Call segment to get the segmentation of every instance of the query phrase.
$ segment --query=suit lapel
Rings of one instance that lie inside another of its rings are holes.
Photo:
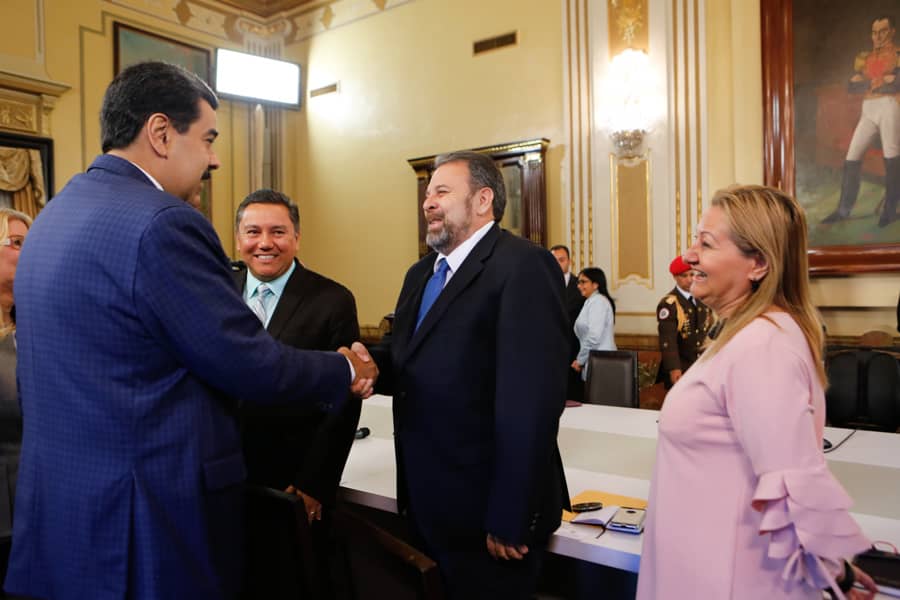
[[[285,327],[289,322],[297,307],[303,300],[305,293],[304,281],[308,274],[295,258],[295,268],[288,280],[266,330],[278,340]]]
[[[496,223],[471,251],[447,284],[423,320],[419,329],[412,333],[409,344],[403,357],[404,359],[413,353],[427,336],[431,330],[440,320],[454,301],[484,269],[484,263],[490,256],[502,232]],[[414,327],[416,315],[421,297],[424,290],[425,282],[423,282],[418,291],[415,310],[411,311],[412,319],[411,327]]]

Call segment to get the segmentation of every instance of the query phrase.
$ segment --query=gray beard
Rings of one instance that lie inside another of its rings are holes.
[[[445,225],[439,232],[434,233],[428,232],[426,235],[426,244],[435,251],[439,253],[447,254],[446,250],[452,245],[451,233]]]
[[[435,251],[442,254],[447,255],[463,241],[460,237],[460,231],[468,231],[471,227],[472,221],[471,210],[473,194],[469,194],[465,200],[466,210],[467,214],[465,222],[461,223],[459,227],[455,225],[449,225],[445,219],[442,229],[438,232],[433,233],[429,232],[426,233],[426,244]]]

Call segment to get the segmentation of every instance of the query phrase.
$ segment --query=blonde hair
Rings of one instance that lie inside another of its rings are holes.
[[[804,334],[815,364],[818,376],[824,387],[828,383],[822,358],[825,339],[820,316],[810,299],[807,250],[807,227],[804,211],[794,198],[775,188],[755,185],[736,185],[717,191],[710,204],[721,209],[729,225],[732,240],[745,256],[759,255],[764,261],[768,269],[750,296],[723,324],[721,331],[704,353],[703,359],[711,357],[742,329],[774,305],[791,315]]]
[[[17,220],[25,224],[26,228],[30,228],[32,224],[32,218],[24,213],[10,208],[0,207],[0,241],[8,237],[10,228],[9,224],[11,220]],[[15,330],[15,323],[0,324],[0,339],[4,338]]]

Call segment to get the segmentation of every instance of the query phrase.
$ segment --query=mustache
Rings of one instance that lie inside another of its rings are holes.
[[[211,169],[206,169],[201,178],[201,180],[205,181],[210,179],[211,177]]]

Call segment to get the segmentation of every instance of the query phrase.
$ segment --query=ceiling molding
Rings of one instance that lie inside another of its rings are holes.
[[[249,12],[264,18],[268,18],[278,13],[283,12],[290,11],[299,7],[310,8],[306,5],[314,5],[327,3],[322,0],[218,0],[223,4]]]

